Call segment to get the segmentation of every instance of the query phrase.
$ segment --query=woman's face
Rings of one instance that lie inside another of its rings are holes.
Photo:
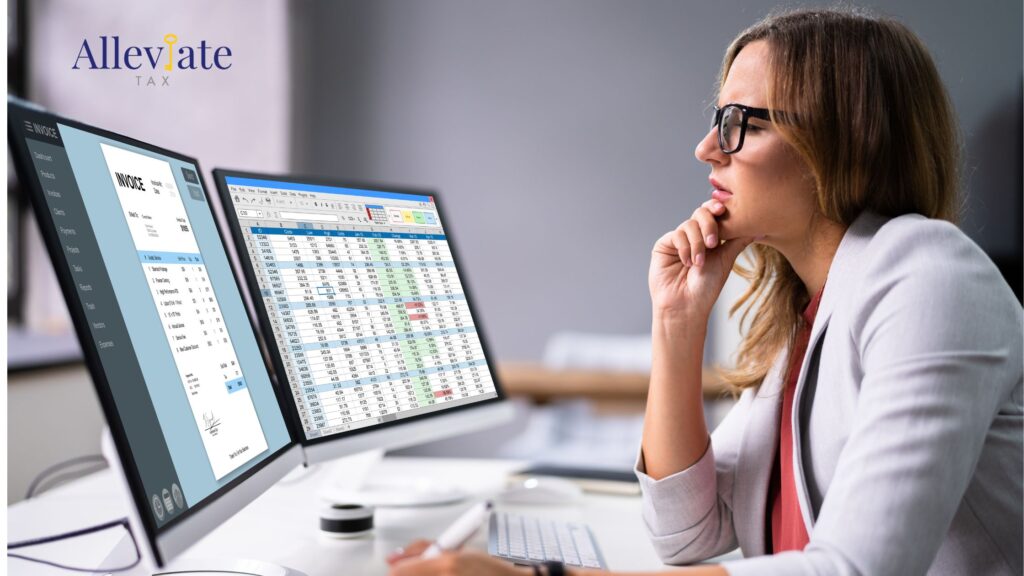
[[[723,154],[718,144],[717,129],[712,129],[697,146],[695,156],[711,167],[712,195],[726,206],[726,212],[719,220],[722,239],[765,236],[760,242],[771,245],[788,244],[804,235],[817,208],[814,181],[809,168],[793,147],[789,145],[768,121],[750,118],[742,148],[732,155]],[[718,103],[719,107],[732,103],[767,109],[768,45],[763,41],[756,41],[743,48],[734,60],[721,91]]]

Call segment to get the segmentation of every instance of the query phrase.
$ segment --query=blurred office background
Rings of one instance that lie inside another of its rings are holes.
[[[683,220],[708,196],[707,168],[693,158],[693,148],[705,133],[722,54],[735,34],[781,4],[774,0],[667,1],[587,0],[274,1],[168,2],[164,9],[125,1],[9,0],[9,90],[73,118],[196,156],[205,170],[218,166],[437,188],[476,308],[506,388],[516,395],[522,419],[505,430],[413,449],[415,453],[539,458],[585,464],[600,453],[614,466],[629,467],[638,442],[649,354],[647,341],[650,319],[646,277],[650,249],[657,237]],[[903,0],[860,4],[907,23],[929,46],[956,107],[965,143],[962,228],[992,257],[1020,297],[1022,266],[1022,5],[1016,0],[973,2]],[[9,502],[19,500],[32,476],[53,462],[97,451],[102,418],[50,266],[12,177],[9,181],[9,425],[11,436],[32,429],[34,446],[9,445]],[[140,87],[130,74],[70,70],[83,39],[118,33],[139,43],[156,42],[167,32],[233,47],[233,69],[221,74],[172,78],[172,87]],[[728,364],[740,333],[721,305],[713,316],[706,352],[706,365]],[[729,408],[709,370],[707,408],[713,423]],[[723,301],[735,300],[743,284],[730,280]]]

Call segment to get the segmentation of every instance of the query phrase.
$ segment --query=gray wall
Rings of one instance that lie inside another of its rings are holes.
[[[549,334],[565,329],[615,333],[644,333],[650,329],[646,276],[650,246],[662,232],[675,226],[707,197],[707,169],[693,158],[692,150],[707,128],[707,108],[723,51],[735,35],[778,4],[774,1],[713,2],[596,0],[525,1],[439,0],[416,2],[381,0],[370,2],[301,2],[292,6],[295,73],[293,167],[300,172],[438,187],[494,353],[501,359],[537,359]],[[1020,252],[1020,175],[1021,5],[1019,0],[974,3],[913,1],[888,2],[879,9],[906,22],[930,46],[956,106],[966,138],[968,208],[965,229],[993,254]]]
[[[36,0],[28,4],[28,98],[55,113],[195,157],[206,172],[216,166],[243,169],[281,170],[289,165],[290,101],[291,90],[287,6],[275,0],[223,0],[214,4],[204,0],[161,0],[145,3],[116,0],[95,0],[85,3],[74,0]],[[135,71],[91,71],[70,69],[85,37],[95,48],[98,36],[118,34],[127,42],[148,43],[159,40],[168,31],[176,31],[185,43],[205,39],[212,44],[230,46],[234,51],[231,69],[213,74],[169,73],[169,87],[138,87]],[[46,332],[71,331],[71,323],[44,246],[33,222],[28,224],[23,255],[26,268],[26,298],[23,316],[27,328]]]

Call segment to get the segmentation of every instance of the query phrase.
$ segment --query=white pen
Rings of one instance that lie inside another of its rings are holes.
[[[466,543],[487,519],[493,506],[490,501],[484,501],[470,508],[439,536],[436,541],[422,554],[421,558],[432,558],[446,551],[456,550]]]

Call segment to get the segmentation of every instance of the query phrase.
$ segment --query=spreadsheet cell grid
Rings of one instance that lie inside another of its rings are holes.
[[[315,217],[306,222],[279,219],[245,220],[244,203],[235,207],[282,361],[307,437],[315,437],[371,425],[413,411],[436,408],[463,400],[494,396],[496,391],[443,227],[433,207],[419,202],[367,198],[365,203],[355,196],[345,198],[344,207],[362,209],[339,214],[339,223],[325,224]],[[285,192],[229,185],[229,190],[257,200],[268,195],[294,213],[296,206],[321,206],[324,198],[287,197]],[[272,206],[264,211],[273,216]]]

